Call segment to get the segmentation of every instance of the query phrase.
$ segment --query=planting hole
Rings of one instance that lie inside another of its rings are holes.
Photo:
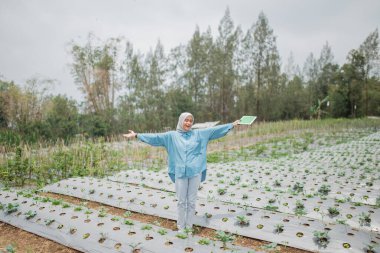
[[[72,216],[71,219],[77,219],[79,217],[77,216]]]
[[[104,225],[104,223],[98,223],[97,226],[99,226],[99,227]]]
[[[173,242],[169,241],[167,241],[166,240],[165,245],[169,246],[173,245]]]
[[[127,233],[129,234],[127,235],[135,235],[136,233],[137,232],[131,231]]]
[[[302,238],[304,234],[301,232],[297,232],[296,236],[300,238],[301,236]]]
[[[185,252],[192,252],[193,250],[194,249],[190,247],[186,247],[188,248],[185,248]]]
[[[121,248],[122,244],[121,243],[117,243],[116,245],[115,243],[115,247],[114,245],[115,249],[117,249],[117,250]]]
[[[113,230],[116,231],[120,230],[120,227],[114,227]]]
[[[61,213],[58,215],[63,216],[67,213]]]
[[[87,223],[91,222],[91,219],[88,219],[84,220],[85,223]]]
[[[147,240],[152,240],[154,238],[152,236],[148,235],[144,238]]]
[[[351,245],[348,243],[343,243],[343,247],[346,248],[351,248]]]

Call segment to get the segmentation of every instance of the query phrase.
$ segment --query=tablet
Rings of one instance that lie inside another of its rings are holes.
[[[254,122],[257,117],[255,116],[244,116],[240,119],[239,124],[242,125],[250,125]]]

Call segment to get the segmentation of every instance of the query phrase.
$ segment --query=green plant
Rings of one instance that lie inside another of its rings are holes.
[[[143,225],[141,228],[141,230],[151,230],[152,228],[152,226],[147,224],[148,225]]]
[[[124,224],[131,226],[134,225],[134,222],[130,220],[126,220],[125,219]]]
[[[7,245],[6,248],[6,252],[9,253],[15,253],[16,252],[13,245],[11,244],[9,245]]]
[[[325,185],[325,184],[321,186],[318,190],[318,191],[321,195],[325,196],[331,191],[330,186],[331,185]]]
[[[237,223],[241,226],[249,226],[250,221],[248,220],[246,216],[242,215],[239,215],[235,218],[237,218]]]
[[[19,204],[17,203],[8,203],[8,204],[5,209],[5,212],[6,214],[10,214],[17,211],[19,206]]]
[[[340,212],[338,208],[334,207],[329,207],[328,210],[329,215],[332,217],[334,217],[340,214]]]
[[[223,231],[217,231],[215,237],[215,238],[223,243],[223,248],[226,249],[227,249],[227,243],[232,241],[234,240],[234,236],[231,234],[227,233]]]
[[[359,216],[359,222],[361,226],[370,226],[371,220],[370,214],[362,212]]]
[[[176,236],[177,238],[184,239],[188,238],[188,235],[185,233],[177,233]]]
[[[284,225],[280,223],[281,224],[276,224],[275,227],[275,232],[278,233],[282,233],[284,230]]]
[[[45,221],[45,225],[48,226],[52,224],[55,220],[53,219],[48,219],[46,220]]]
[[[205,238],[200,239],[198,242],[200,245],[209,245],[210,244],[210,240]]]
[[[293,185],[293,189],[292,187],[293,191],[294,191],[298,193],[302,192],[304,188],[303,184],[302,184],[298,182],[297,182]]]
[[[328,236],[328,232],[324,231],[314,231],[313,233],[315,242],[320,246],[322,247],[326,247],[329,243],[330,241],[330,237]]]
[[[167,234],[167,230],[166,230],[162,228],[157,231],[160,235],[164,235]]]
[[[217,191],[219,195],[224,195],[225,194],[227,190],[224,188],[219,188]]]
[[[36,214],[36,211],[29,210],[28,212],[24,213],[24,214],[26,218],[26,219],[30,219],[36,216],[37,212]]]

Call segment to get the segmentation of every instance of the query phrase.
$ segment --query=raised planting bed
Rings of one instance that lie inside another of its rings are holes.
[[[47,198],[37,196],[29,193],[4,190],[0,192],[0,220],[4,222],[78,250],[84,252],[159,252],[219,252],[223,246],[228,248],[222,252],[255,252],[253,250],[232,245],[228,242],[225,246],[222,242],[216,241],[208,241],[208,243],[204,243],[204,238],[187,234],[180,235],[176,232],[153,225],[128,220],[121,217],[109,216],[104,212],[66,203],[59,200],[51,200]]]
[[[273,212],[247,206],[239,206],[229,203],[213,200],[199,198],[197,205],[196,225],[223,231],[228,231],[235,234],[282,244],[310,251],[333,252],[349,252],[346,250],[359,250],[363,247],[363,243],[380,242],[380,238],[378,234],[368,231],[352,228],[346,225],[336,224],[329,224],[319,220],[301,216],[299,217],[285,213]],[[73,178],[45,187],[46,191],[72,196],[79,198],[98,202],[128,210],[175,220],[177,219],[175,193],[109,181],[105,179],[83,178]],[[321,248],[315,239],[314,231],[323,231],[328,233],[331,239],[326,247]],[[282,232],[276,229],[282,225]]]

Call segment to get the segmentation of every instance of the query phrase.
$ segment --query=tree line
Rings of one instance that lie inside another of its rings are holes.
[[[108,136],[132,129],[139,131],[160,131],[174,128],[179,114],[185,110],[193,113],[197,122],[220,120],[224,122],[230,122],[242,115],[258,115],[259,120],[266,121],[331,117],[359,117],[380,115],[379,37],[377,28],[366,37],[361,45],[349,52],[343,65],[335,64],[332,50],[327,41],[322,47],[319,57],[310,53],[302,67],[294,63],[292,54],[283,65],[277,47],[276,36],[264,13],[260,13],[256,21],[245,31],[235,25],[227,8],[219,24],[217,34],[213,35],[210,27],[202,32],[197,26],[189,42],[177,46],[166,52],[162,43],[158,40],[154,48],[145,53],[136,50],[131,42],[123,38],[111,38],[105,41],[99,41],[93,34],[89,34],[86,44],[71,42],[70,51],[73,61],[71,68],[73,77],[84,97],[84,102],[80,103],[63,95],[51,96],[44,87],[52,81],[33,79],[28,81],[27,86],[23,87],[8,81],[0,80],[0,120],[1,142],[15,143],[22,140],[33,142],[43,139],[69,139],[79,134],[91,137],[96,136]]]

